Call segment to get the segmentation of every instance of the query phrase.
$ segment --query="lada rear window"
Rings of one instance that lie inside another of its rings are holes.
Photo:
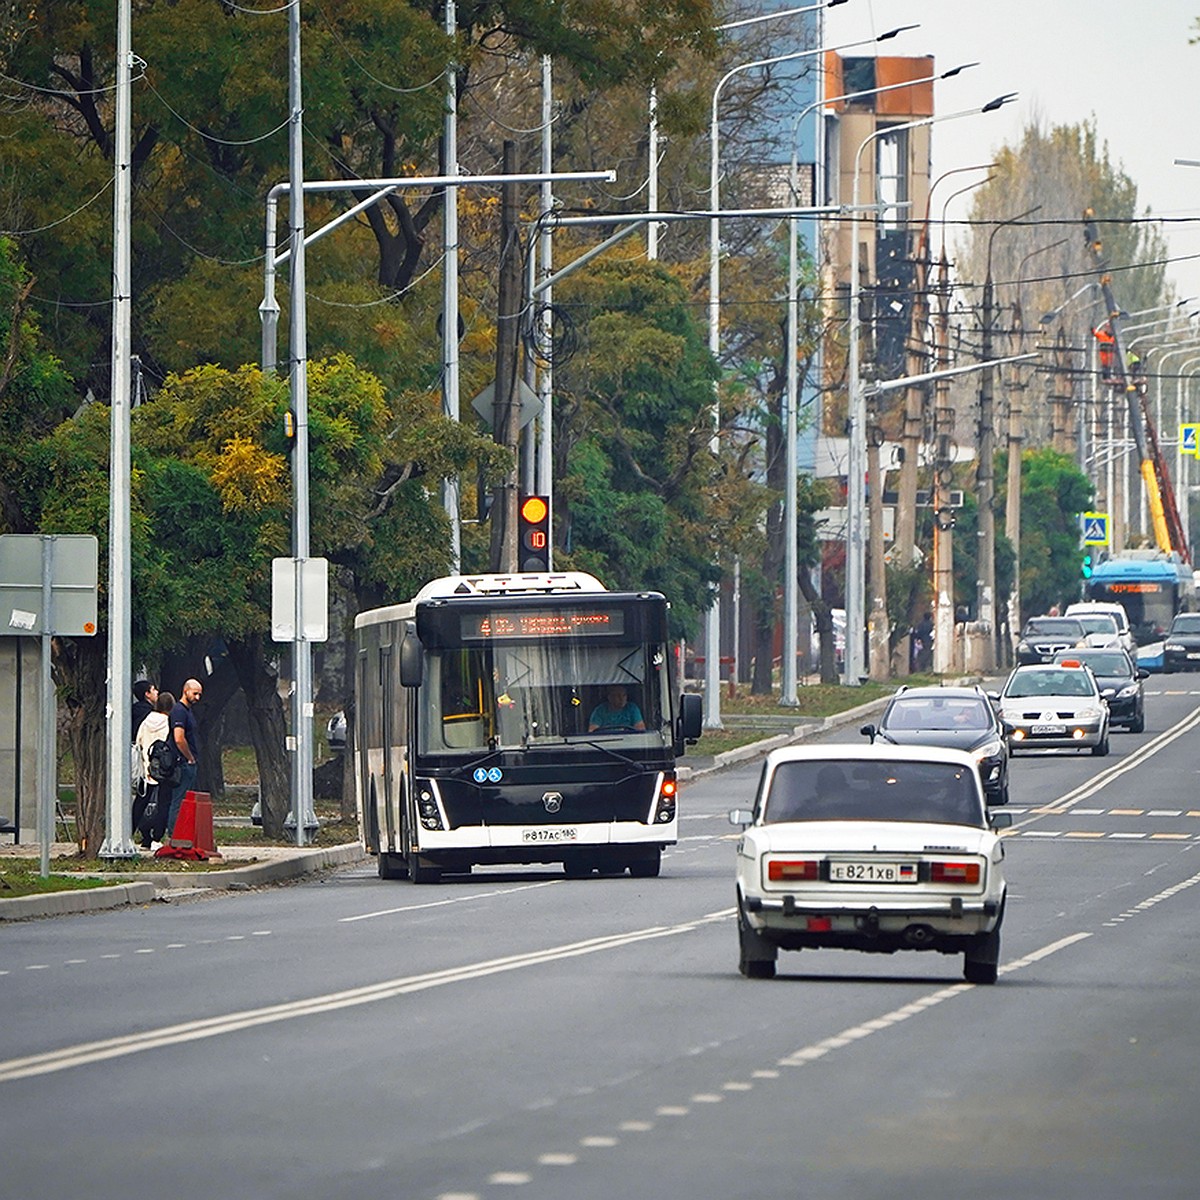
[[[954,763],[878,760],[856,761],[809,760],[779,763],[771,776],[764,806],[765,823],[815,820],[890,821],[933,822],[981,826],[984,821],[975,770]]]

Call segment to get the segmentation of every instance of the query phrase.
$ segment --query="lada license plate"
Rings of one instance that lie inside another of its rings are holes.
[[[575,842],[578,838],[578,830],[574,827],[547,827],[543,828],[526,828],[522,830],[522,841],[526,843],[556,843]]]
[[[915,864],[888,862],[832,862],[829,866],[829,879],[834,882],[907,883],[917,881],[917,870]]]
[[[1065,734],[1067,728],[1063,725],[1051,724],[1036,724],[1031,726],[1030,731],[1032,735],[1052,735]]]

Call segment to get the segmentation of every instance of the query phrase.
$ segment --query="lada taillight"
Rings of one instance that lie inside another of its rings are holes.
[[[768,862],[768,881],[777,882],[811,881],[819,879],[819,862],[815,860],[790,860],[776,859]]]
[[[946,861],[930,863],[930,883],[950,883],[975,885],[979,883],[981,875],[981,865],[977,862],[961,862]]]

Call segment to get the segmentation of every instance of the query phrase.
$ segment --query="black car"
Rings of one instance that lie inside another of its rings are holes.
[[[1087,633],[1079,619],[1075,617],[1040,616],[1031,618],[1025,624],[1015,651],[1017,665],[1033,665],[1052,662],[1058,650],[1085,646],[1087,642]]]
[[[1108,705],[1110,716],[1110,726],[1121,725],[1133,732],[1141,732],[1145,729],[1143,680],[1150,676],[1146,668],[1139,668],[1122,648],[1086,648],[1057,652],[1055,659],[1057,663],[1077,661],[1090,668]]]
[[[864,725],[860,731],[874,743],[877,739],[899,745],[945,747],[964,751],[972,755],[978,765],[987,801],[991,806],[1008,803],[1008,777],[1009,751],[1005,728],[996,710],[984,692],[974,687],[932,687],[902,687],[890,700],[878,724]]]
[[[1183,613],[1175,616],[1165,637],[1163,656],[1163,666],[1164,672],[1200,670],[1200,613]]]

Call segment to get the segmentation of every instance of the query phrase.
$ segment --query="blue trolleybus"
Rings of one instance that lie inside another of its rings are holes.
[[[636,877],[658,875],[662,850],[678,839],[676,759],[700,734],[702,703],[696,694],[673,698],[665,599],[660,593],[612,593],[583,572],[533,575],[457,576],[431,581],[410,602],[359,613],[356,619],[355,762],[360,833],[366,850],[377,857],[379,876],[428,883],[479,864],[561,864],[568,875],[629,872]],[[620,686],[624,709],[603,708]]]
[[[1146,646],[1161,640],[1177,613],[1192,610],[1195,602],[1195,590],[1192,570],[1175,555],[1155,550],[1133,550],[1100,562],[1085,584],[1085,599],[1120,603],[1126,610],[1130,626],[1139,645]]]

